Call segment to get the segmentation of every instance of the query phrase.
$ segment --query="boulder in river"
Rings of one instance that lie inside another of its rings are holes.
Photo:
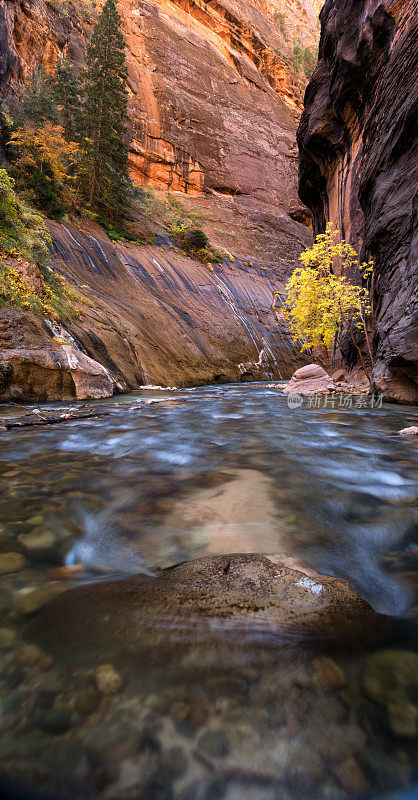
[[[96,667],[106,659],[117,667],[132,664],[135,669],[168,663],[199,668],[271,659],[271,652],[278,649],[283,652],[293,648],[311,648],[316,642],[349,646],[350,641],[369,643],[381,628],[382,619],[342,581],[319,576],[316,580],[299,571],[275,564],[265,557],[251,553],[206,557],[161,571],[156,577],[136,576],[113,582],[94,583],[66,591],[55,598],[26,626],[25,637],[59,659],[75,658],[82,664]]]
[[[302,395],[325,391],[335,391],[335,384],[332,378],[320,365],[311,363],[296,370],[283,390],[286,393],[297,393]]]

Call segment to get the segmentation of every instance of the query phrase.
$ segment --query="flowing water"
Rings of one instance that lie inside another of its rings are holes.
[[[416,524],[417,437],[398,437],[398,430],[418,423],[415,409],[386,404],[377,409],[357,400],[352,408],[289,408],[284,394],[264,383],[165,391],[150,389],[95,404],[110,415],[46,426],[0,431],[0,569],[3,574],[0,598],[0,705],[1,717],[0,766],[5,780],[46,788],[55,796],[131,800],[283,800],[382,797],[410,788],[417,781],[418,649],[415,610],[418,540]],[[160,621],[140,619],[141,611],[127,621],[118,603],[108,605],[106,642],[89,632],[88,653],[82,649],[83,605],[77,615],[80,637],[64,625],[62,653],[56,629],[45,632],[55,641],[50,651],[30,631],[46,600],[73,586],[69,604],[78,610],[77,590],[134,573],[149,576],[179,563],[210,554],[258,553],[307,573],[301,584],[314,594],[322,592],[317,573],[345,579],[377,612],[368,637],[345,647],[337,630],[332,655],[318,644],[301,645],[296,637],[276,636],[257,626],[239,659],[232,653],[247,634],[231,621],[216,621],[224,645],[217,664],[209,659],[205,630],[185,630],[167,608]],[[103,690],[92,671],[105,664],[113,665],[113,688]],[[125,664],[117,632],[123,630],[139,660]],[[3,406],[0,418],[19,414],[19,408]]]

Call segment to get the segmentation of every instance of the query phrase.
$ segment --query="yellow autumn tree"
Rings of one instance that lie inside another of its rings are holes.
[[[334,344],[339,333],[346,328],[349,332],[366,374],[370,377],[355,336],[355,331],[362,328],[371,362],[373,365],[373,358],[367,322],[371,314],[370,292],[367,286],[355,284],[353,277],[358,270],[367,284],[373,273],[373,261],[360,263],[358,254],[350,244],[340,238],[339,232],[328,223],[325,233],[318,235],[312,247],[302,252],[299,259],[302,265],[296,268],[285,287],[284,314],[294,340],[300,342],[302,351],[313,348],[329,350]]]
[[[84,303],[88,302],[63,276],[55,272],[51,265],[47,246],[50,241],[50,236],[43,220],[22,202],[16,194],[14,181],[4,169],[0,169],[0,308],[5,307],[15,308],[41,316],[62,320],[74,318],[79,314],[77,303]]]
[[[76,174],[79,149],[77,143],[65,141],[63,127],[47,121],[42,124],[29,123],[11,134],[10,140],[16,155],[11,169],[18,189],[26,200],[44,212],[50,218],[60,221],[68,210],[75,202],[75,195],[71,188]]]
[[[48,176],[61,186],[71,180],[69,173],[71,168],[77,161],[79,146],[74,142],[66,142],[62,126],[45,122],[43,126],[28,125],[19,128],[11,134],[10,140],[19,153],[14,165],[15,172],[25,172],[36,167],[41,171],[48,167]]]

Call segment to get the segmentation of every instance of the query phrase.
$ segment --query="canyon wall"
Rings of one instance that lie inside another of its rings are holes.
[[[321,13],[321,36],[318,63],[305,95],[305,107],[298,132],[300,171],[299,195],[312,211],[315,232],[323,231],[329,219],[365,258],[372,258],[375,263],[375,288],[376,322],[374,339],[375,363],[372,376],[374,389],[399,402],[418,402],[418,348],[418,276],[417,197],[418,157],[416,133],[418,98],[418,4],[416,0],[327,0]],[[353,365],[356,356],[347,345],[343,353],[349,366]]]
[[[265,268],[236,258],[210,268],[188,257],[165,237],[160,237],[153,245],[113,244],[99,227],[89,224],[86,228],[50,223],[52,266],[75,286],[82,286],[90,305],[80,305],[81,315],[76,321],[61,325],[14,310],[3,309],[0,314],[0,399],[40,401],[110,396],[113,392],[125,392],[144,384],[186,386],[196,384],[288,378],[301,361],[277,310],[272,308],[272,289],[277,279],[266,277]],[[296,237],[301,226],[293,222]]]
[[[121,0],[118,5],[123,20],[129,80],[131,130],[132,138],[130,160],[132,175],[141,184],[193,194],[211,190],[251,198],[255,204],[265,203],[287,211],[299,204],[294,183],[295,145],[295,123],[299,117],[306,80],[303,70],[295,68],[292,58],[294,41],[315,49],[318,37],[318,20],[314,5],[308,0],[166,0]],[[3,67],[0,71],[3,92],[9,100],[18,94],[35,66],[40,63],[49,71],[60,57],[68,56],[79,69],[83,66],[85,50],[97,12],[84,1],[0,0],[0,36],[3,43]]]
[[[212,243],[232,254],[212,270],[184,256],[169,242],[141,248],[112,246],[102,231],[53,225],[54,265],[76,285],[86,284],[94,309],[84,308],[80,321],[55,335],[49,323],[13,311],[1,311],[0,352],[3,370],[13,365],[13,380],[4,372],[2,396],[41,399],[109,393],[110,384],[120,392],[148,382],[183,385],[220,380],[288,377],[300,360],[286,335],[279,309],[273,309],[273,290],[280,287],[295,265],[300,251],[310,242],[309,213],[298,198],[296,131],[307,76],[292,63],[293,46],[297,40],[314,51],[318,35],[317,9],[311,0],[122,0],[118,3],[126,42],[131,135],[130,166],[135,183],[182,194],[185,202],[205,215],[205,229]],[[52,70],[58,59],[65,55],[81,70],[97,9],[87,0],[0,0],[0,89],[10,108],[36,65]]]

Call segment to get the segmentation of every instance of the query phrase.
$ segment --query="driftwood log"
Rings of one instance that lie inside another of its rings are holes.
[[[61,423],[73,420],[78,420],[90,418],[96,418],[111,415],[112,411],[107,411],[91,409],[87,409],[84,411],[79,411],[71,412],[67,411],[62,413],[31,411],[31,413],[17,420],[9,420],[0,417],[0,428],[8,429],[46,425]]]

